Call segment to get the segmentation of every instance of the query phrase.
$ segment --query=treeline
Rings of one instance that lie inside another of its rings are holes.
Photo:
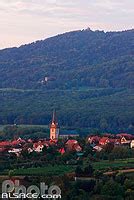
[[[49,129],[44,127],[38,126],[22,126],[12,125],[8,125],[4,127],[3,130],[0,131],[0,140],[18,139],[20,137],[24,139],[32,139],[36,140],[44,138],[49,138]]]
[[[0,102],[1,113],[0,118],[0,124],[32,124],[49,125],[51,120],[53,108],[57,110],[58,121],[61,127],[71,127],[75,129],[78,128],[87,128],[91,130],[107,131],[111,131],[116,133],[125,131],[133,133],[134,128],[134,124],[133,119],[134,113],[133,104],[134,106],[133,90],[121,89],[87,89],[83,90],[61,90],[37,91],[0,91],[0,97],[1,101]]]

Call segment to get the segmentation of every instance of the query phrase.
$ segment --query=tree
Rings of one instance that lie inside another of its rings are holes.
[[[111,153],[114,147],[114,144],[110,143],[109,143],[105,145],[104,149],[105,153],[109,153],[107,154]]]
[[[124,192],[123,188],[120,184],[115,182],[116,181],[111,180],[107,182],[106,183],[102,188],[102,189],[101,193],[104,195],[109,196],[119,196],[123,197],[124,196]]]
[[[129,156],[129,154],[130,150],[128,148],[120,146],[116,146],[118,147],[114,147],[112,151],[112,154],[114,158],[119,159],[117,158],[122,159],[120,158],[124,159],[122,158],[128,158]]]
[[[86,146],[85,144],[84,151],[84,156],[87,157],[89,155],[93,155],[94,153],[92,150],[91,146],[87,144]]]
[[[77,166],[75,172],[76,176],[78,177],[83,175],[83,171],[81,167],[79,166]]]
[[[134,190],[134,181],[127,179],[126,179],[124,183],[124,185],[126,189],[130,189]]]
[[[115,181],[116,181],[122,185],[124,185],[124,180],[125,182],[126,177],[124,173],[118,173],[117,175],[116,173]]]
[[[94,173],[93,173],[95,178],[100,179],[98,178],[102,177],[103,173],[101,171],[97,170],[95,170]]]
[[[85,166],[84,173],[84,174],[88,176],[92,176],[93,175],[93,171],[94,171],[92,166],[89,164],[86,168]]]
[[[89,193],[94,190],[94,189],[96,182],[95,180],[91,179],[92,180],[89,180],[85,181],[87,180],[81,181],[77,181],[77,183],[76,184],[78,189],[80,189],[84,190],[84,191]]]

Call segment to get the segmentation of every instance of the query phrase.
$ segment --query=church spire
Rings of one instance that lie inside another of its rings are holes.
[[[56,112],[57,111],[53,110],[52,121],[50,127],[50,138],[51,140],[58,139],[59,135],[59,128],[56,117]]]
[[[54,108],[53,112],[52,121],[52,123],[56,123],[56,112]]]

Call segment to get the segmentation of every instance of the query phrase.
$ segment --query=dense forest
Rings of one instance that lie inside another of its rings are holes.
[[[67,33],[50,38],[43,41],[39,41],[31,44],[22,46],[18,48],[5,49],[0,51],[0,88],[10,87],[22,89],[35,88],[33,89],[40,87],[39,80],[47,77],[55,81],[48,81],[48,88],[60,88],[64,89],[78,86],[99,87],[123,87],[132,88],[134,83],[132,74],[134,61],[133,57],[134,51],[134,30],[119,32],[114,32],[92,31],[88,29],[82,31],[78,31]]]
[[[133,132],[134,126],[133,115],[134,117],[134,95],[133,91],[134,81],[134,57],[134,30],[118,32],[112,32],[94,31],[88,29],[84,30],[71,32],[60,35],[17,48],[12,48],[0,50],[0,124],[12,124],[15,122],[19,124],[47,124],[50,122],[52,109],[56,108],[61,126],[77,128],[86,127],[93,129],[98,129],[102,131],[124,131]]]

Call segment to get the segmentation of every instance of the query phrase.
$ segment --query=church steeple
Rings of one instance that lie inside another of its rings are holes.
[[[59,129],[56,117],[56,111],[54,110],[53,112],[51,125],[50,126],[50,138],[51,140],[58,139],[59,133]]]
[[[55,123],[56,123],[56,113],[55,108],[53,111],[52,122]]]

